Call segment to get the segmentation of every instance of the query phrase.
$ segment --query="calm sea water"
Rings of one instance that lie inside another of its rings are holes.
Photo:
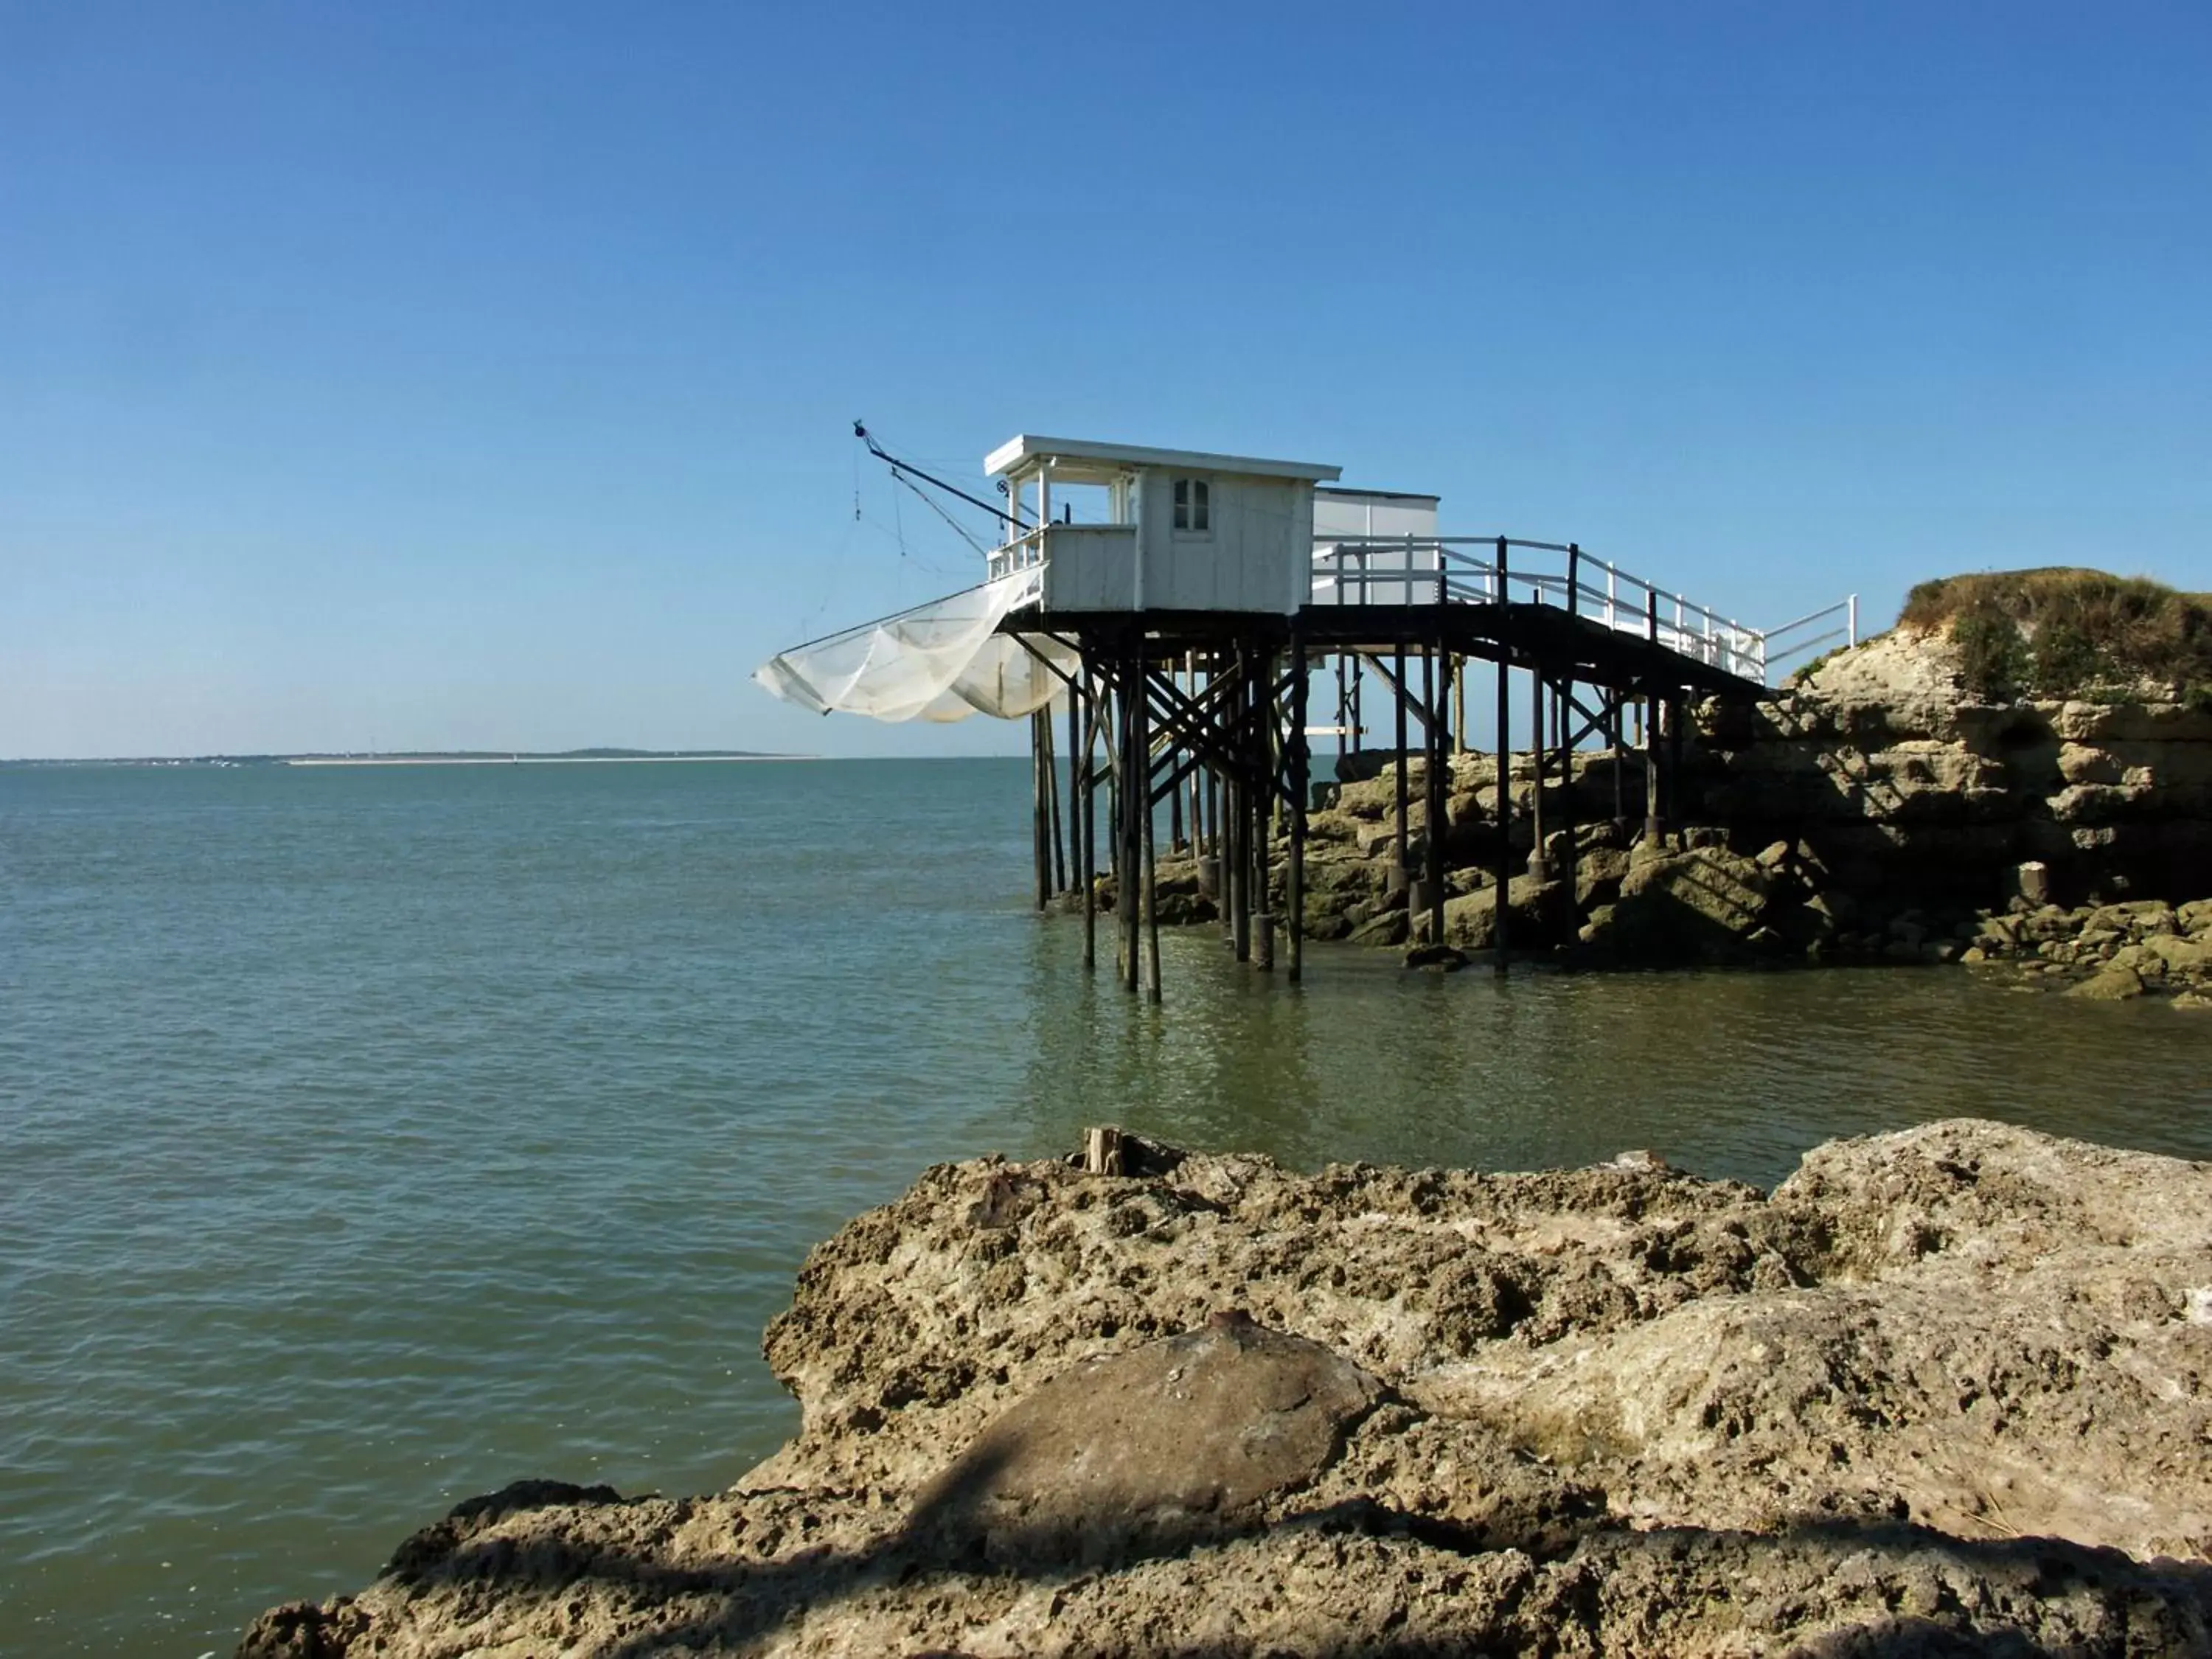
[[[359,1585],[403,1535],[462,1498],[528,1474],[679,1492],[728,1484],[795,1424],[757,1347],[807,1246],[943,1158],[1067,1151],[1086,1122],[1115,1121],[1193,1145],[1261,1149],[1304,1166],[1340,1158],[1509,1168],[1581,1163],[1646,1146],[1692,1169],[1771,1184],[1814,1141],[1964,1111],[2196,1157],[2212,1156],[2212,1018],[2017,996],[1937,970],[1596,977],[1405,975],[1387,955],[1319,951],[1300,993],[1238,969],[1206,930],[1165,939],[1166,1007],[1141,1007],[1082,971],[1078,926],[1027,910],[1026,769],[1021,762],[322,769],[0,769],[0,1652],[187,1656],[225,1652],[262,1605]]]

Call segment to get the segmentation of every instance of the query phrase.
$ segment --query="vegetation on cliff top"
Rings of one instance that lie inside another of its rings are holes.
[[[2025,696],[2053,699],[2138,695],[2144,682],[2160,682],[2192,702],[2212,702],[2212,595],[2184,592],[2150,580],[2073,567],[1961,574],[1922,583],[1910,591],[1899,625],[1931,631],[1947,627],[1959,651],[1967,690],[1991,702]]]

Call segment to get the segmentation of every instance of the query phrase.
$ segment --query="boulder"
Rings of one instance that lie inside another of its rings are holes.
[[[1766,926],[1766,913],[1778,878],[1754,860],[1716,847],[1702,847],[1675,853],[1639,851],[1620,883],[1619,898],[1601,920],[1595,912],[1586,939],[1593,947],[1632,957],[1719,959],[1759,951],[1749,941]]]
[[[1565,896],[1563,885],[1524,875],[1512,879],[1508,899],[1509,945],[1523,947],[1559,943]],[[1495,948],[1497,890],[1494,886],[1446,899],[1444,936],[1447,944],[1471,951]]]
[[[1410,930],[1409,918],[1404,908],[1400,906],[1375,915],[1354,927],[1347,936],[1348,943],[1375,947],[1396,947],[1405,944]]]
[[[909,1529],[917,1536],[980,1546],[993,1562],[1104,1562],[1136,1546],[1173,1547],[1224,1528],[1273,1492],[1307,1485],[1337,1456],[1346,1431],[1382,1398],[1382,1386],[1369,1373],[1317,1342],[1261,1327],[1240,1312],[1220,1312],[1199,1329],[1074,1365],[1005,1411],[919,1496]]]
[[[2142,996],[2147,989],[2142,976],[2133,969],[2124,966],[2110,965],[2089,979],[2070,988],[2065,994],[2087,1000],[2121,1000]]]

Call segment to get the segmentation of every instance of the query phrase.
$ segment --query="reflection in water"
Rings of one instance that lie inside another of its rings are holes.
[[[1980,1115],[2192,1157],[2212,1156],[2212,1020],[2155,1004],[2094,1006],[2010,991],[1956,970],[1890,969],[1571,975],[1521,967],[1503,984],[1485,969],[1449,976],[1403,971],[1389,956],[1339,949],[1316,951],[1302,988],[1238,966],[1206,929],[1164,939],[1170,1001],[1157,1011],[1119,993],[1109,974],[1090,984],[1064,932],[1046,922],[1033,946],[1026,1151],[1072,1150],[1086,1123],[1111,1121],[1185,1146],[1263,1151],[1297,1167],[1352,1160],[1511,1170],[1587,1163],[1644,1146],[1691,1170],[1771,1186],[1815,1142],[1951,1115]]]

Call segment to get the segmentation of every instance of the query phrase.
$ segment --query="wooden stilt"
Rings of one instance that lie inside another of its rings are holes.
[[[1656,685],[1647,685],[1644,712],[1646,808],[1645,840],[1656,849],[1663,834],[1659,771],[1660,709]],[[1656,648],[1658,637],[1657,597],[1654,591],[1647,593],[1647,641]]]
[[[1364,681],[1362,659],[1355,653],[1349,659],[1350,680],[1350,706],[1351,747],[1353,753],[1361,752],[1364,744]]]
[[[1114,659],[1111,672],[1102,672],[1100,678],[1104,706],[1099,726],[1106,762],[1103,770],[1107,782],[1108,870],[1115,884],[1117,901],[1121,880],[1122,826],[1123,823],[1121,775],[1125,708],[1117,682],[1122,664]]]
[[[1097,957],[1097,931],[1094,760],[1097,734],[1097,689],[1085,654],[1082,676],[1083,733],[1079,751],[1079,786],[1076,794],[1080,843],[1079,872],[1084,930],[1084,958],[1085,969],[1095,970]]]
[[[1069,886],[1070,861],[1065,832],[1071,828],[1063,812],[1061,777],[1055,730],[1048,709],[1042,712],[1041,726],[1045,745],[1045,775],[1049,817],[1049,842],[1052,857],[1053,890],[1055,894],[1065,893]],[[1073,720],[1073,700],[1071,693],[1071,725]]]
[[[1340,651],[1334,658],[1334,666],[1337,754],[1340,763],[1350,748],[1352,720],[1346,676],[1345,654]],[[1342,777],[1343,769],[1340,763],[1338,769],[1339,777]]]
[[[1559,742],[1559,766],[1560,786],[1558,812],[1563,851],[1563,868],[1552,873],[1565,884],[1568,898],[1565,908],[1570,917],[1573,916],[1572,899],[1577,882],[1578,849],[1577,845],[1578,814],[1574,772],[1574,743],[1572,679],[1560,682],[1555,729]]]
[[[1075,860],[1074,792],[1075,752],[1079,738],[1079,693],[1072,684],[1067,690],[1066,747],[1068,755],[1064,787],[1060,767],[1056,761],[1052,772],[1054,794],[1055,846],[1059,860],[1057,888],[1063,894],[1073,890]],[[1062,808],[1063,787],[1065,793],[1065,811]]]
[[[1495,548],[1498,607],[1496,728],[1498,781],[1493,879],[1495,887],[1493,970],[1501,976],[1507,972],[1510,942],[1510,886],[1511,872],[1511,847],[1510,629],[1507,586],[1509,548],[1506,538],[1499,537]]]
[[[1141,826],[1148,814],[1146,780],[1149,757],[1146,751],[1143,714],[1145,665],[1140,647],[1124,659],[1124,715],[1122,781],[1123,830],[1121,908],[1124,988],[1133,994],[1139,989],[1143,885]]]
[[[1170,790],[1170,842],[1171,853],[1180,854],[1186,848],[1182,805],[1182,790],[1179,782]],[[1175,776],[1180,753],[1179,747],[1171,738],[1165,758],[1168,776]],[[1181,690],[1183,677],[1181,666],[1171,663],[1169,672],[1170,684]]]
[[[1239,786],[1233,773],[1223,771],[1217,774],[1211,787],[1216,810],[1215,836],[1220,921],[1224,943],[1234,951],[1237,933],[1237,915],[1243,886],[1243,846]],[[1217,718],[1233,721],[1238,715],[1234,707],[1224,707]],[[1236,728],[1232,723],[1224,733],[1224,741],[1234,745]],[[1231,699],[1241,696],[1241,690],[1234,685],[1229,690]]]
[[[1644,762],[1646,795],[1645,841],[1656,848],[1660,844],[1663,834],[1659,756],[1661,740],[1659,702],[1655,695],[1646,697]]]
[[[1149,696],[1141,689],[1138,702],[1139,751],[1143,757],[1144,771],[1137,795],[1141,805],[1141,854],[1144,871],[1143,902],[1146,993],[1150,1001],[1157,1005],[1162,999],[1156,879],[1157,867],[1155,814],[1152,809],[1152,738]]]
[[[1309,741],[1306,732],[1310,668],[1303,636],[1294,631],[1291,649],[1292,673],[1290,748],[1291,836],[1287,881],[1287,931],[1288,979],[1292,984],[1302,981],[1304,935],[1305,924],[1304,884],[1304,856],[1310,790],[1309,772]]]
[[[1253,727],[1256,720],[1255,665],[1248,647],[1240,642],[1237,650],[1239,683],[1236,690],[1237,720],[1233,737],[1234,749],[1244,768],[1244,775],[1232,782],[1235,884],[1235,901],[1231,932],[1236,959],[1248,963],[1250,957],[1250,920],[1255,907],[1253,900],[1254,843],[1257,810],[1249,782]]]
[[[1429,939],[1433,945],[1443,943],[1445,890],[1444,848],[1449,747],[1446,723],[1449,693],[1449,659],[1439,640],[1429,655],[1425,683],[1428,702],[1425,878],[1430,907]]]
[[[1394,867],[1389,880],[1402,890],[1410,879],[1408,860],[1408,738],[1405,646],[1401,641],[1395,647],[1393,660],[1393,698],[1395,712],[1395,820]]]
[[[1683,824],[1682,780],[1686,722],[1686,700],[1683,691],[1673,690],[1666,704],[1668,761],[1663,777],[1662,813],[1667,825],[1679,833]]]

